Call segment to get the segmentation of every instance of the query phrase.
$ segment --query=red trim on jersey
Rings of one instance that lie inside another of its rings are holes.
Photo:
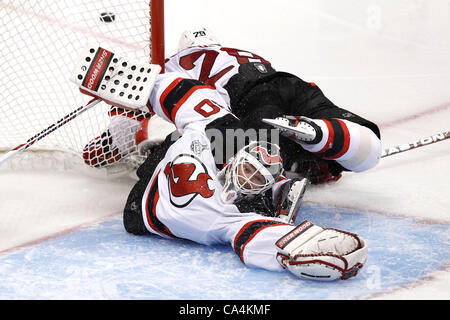
[[[334,132],[333,128],[331,124],[328,120],[324,119],[319,119],[324,121],[328,129],[328,138],[326,143],[322,149],[313,153],[322,153],[326,151],[332,147],[332,145],[334,137]]]
[[[159,200],[159,190],[157,189],[153,198],[152,203],[152,209],[150,212],[148,209],[149,195],[146,200],[145,209],[147,221],[149,225],[156,233],[160,235],[164,235],[171,238],[178,238],[172,234],[169,228],[161,223],[157,217],[156,212],[156,207]],[[153,181],[149,190],[150,192],[150,196],[152,190],[157,182],[160,171],[160,169],[155,176]],[[160,223],[162,228],[158,228],[152,221],[152,216],[154,220],[155,220],[159,223]]]
[[[342,156],[348,151],[350,144],[350,133],[344,121],[343,121],[339,119],[334,119],[337,120],[340,124],[344,133],[344,144],[340,152],[337,154],[333,156],[329,157],[324,157],[324,159],[331,160],[336,159]]]
[[[177,113],[179,109],[194,92],[200,89],[214,89],[214,88],[208,85],[200,85],[192,88],[184,95],[182,99],[180,99],[172,110],[171,115],[171,119],[174,124],[175,122],[176,113]]]
[[[278,226],[285,226],[288,224],[284,223],[279,222],[281,223],[277,223],[266,225],[265,225],[255,230],[241,246],[240,251],[240,259],[244,264],[244,251],[247,244],[260,232],[265,229],[269,227]],[[240,229],[238,233],[235,237],[233,247],[236,248],[237,242],[241,235],[246,231],[248,227],[256,223],[257,222],[276,222],[272,220],[254,220],[247,223]]]
[[[148,208],[149,197],[147,197],[145,207],[147,221],[149,225],[155,232],[159,233],[159,231],[154,225],[151,219],[150,214],[150,213],[147,208]],[[153,189],[154,185],[158,179],[158,178],[160,171],[160,169],[156,174],[149,190],[151,191]],[[156,205],[157,201],[155,202],[154,200],[153,210],[154,212]],[[157,192],[158,196],[158,199],[156,200],[159,200],[159,192]],[[156,198],[156,195],[155,196]]]
[[[163,92],[161,96],[159,101],[163,112],[170,121],[175,124],[175,118],[177,113],[180,108],[186,101],[196,90],[203,89],[210,89],[215,90],[215,88],[209,85],[203,84],[205,85],[195,85],[190,89],[178,100],[174,106],[171,111],[167,110],[164,106],[164,102],[169,94],[171,93],[173,89],[177,87],[183,80],[190,80],[183,78],[176,78]]]
[[[153,214],[155,218],[157,218],[156,211],[156,206],[159,200],[159,190],[157,190],[154,197],[153,201],[152,214]]]
[[[166,116],[169,120],[172,120],[170,115],[168,111],[164,108],[164,104],[163,103],[168,94],[183,80],[185,79],[183,78],[176,78],[163,92],[160,97],[160,103],[162,110]]]

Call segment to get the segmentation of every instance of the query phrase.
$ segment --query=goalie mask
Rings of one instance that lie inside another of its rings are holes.
[[[199,28],[187,30],[183,32],[181,36],[179,41],[178,52],[190,47],[199,46],[206,46],[215,44],[220,45],[219,41],[213,33],[207,28],[203,27],[199,27]]]
[[[246,195],[258,194],[270,189],[283,171],[283,165],[278,145],[266,142],[255,141],[238,151],[234,157],[230,159],[227,166],[224,168],[223,187],[221,194],[222,200],[226,203],[231,203],[239,201]]]

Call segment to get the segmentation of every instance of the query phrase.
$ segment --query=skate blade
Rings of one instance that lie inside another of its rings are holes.
[[[287,125],[280,120],[263,118],[262,121],[275,127],[282,131],[284,135],[295,137],[301,141],[302,142],[307,142],[313,140],[315,136],[315,133],[306,130],[301,128],[302,127],[293,127],[289,125]]]
[[[290,132],[295,133],[295,130],[291,130],[294,129],[288,125],[286,125],[280,120],[263,118],[262,121],[263,122],[271,125],[275,127],[280,129],[292,131]]]

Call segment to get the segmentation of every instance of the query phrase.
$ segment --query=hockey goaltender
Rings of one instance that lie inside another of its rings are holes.
[[[178,53],[165,61],[166,73],[154,75],[154,82],[147,104],[137,107],[149,114],[155,114],[176,126],[177,136],[169,135],[164,142],[151,149],[145,147],[151,126],[145,125],[146,118],[136,128],[136,146],[148,156],[136,171],[139,180],[131,190],[124,209],[123,219],[125,230],[136,235],[158,235],[165,238],[186,239],[205,245],[229,244],[242,262],[249,267],[277,271],[288,270],[297,277],[315,280],[347,279],[356,275],[366,261],[368,244],[363,238],[353,233],[331,228],[322,228],[309,221],[294,223],[305,187],[309,182],[320,183],[338,180],[343,171],[361,172],[374,167],[380,159],[381,146],[379,129],[375,124],[353,113],[334,105],[314,83],[308,83],[289,73],[275,71],[268,61],[248,51],[223,47],[207,28],[200,28],[183,32]],[[91,163],[90,154],[96,154],[105,145],[94,142],[86,146],[84,157],[87,164]],[[110,150],[121,153],[120,138],[111,134],[108,141]],[[98,96],[113,103],[115,95]],[[287,177],[289,172],[297,173],[297,177]],[[104,158],[105,163],[111,164],[111,158]]]

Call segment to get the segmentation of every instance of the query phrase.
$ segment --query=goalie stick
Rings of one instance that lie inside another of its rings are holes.
[[[387,148],[382,151],[381,158],[387,157],[396,154],[411,150],[417,148],[422,147],[427,145],[445,140],[450,138],[450,131],[445,131],[440,133],[419,139],[415,141],[400,145]]]
[[[102,100],[94,98],[85,105],[81,106],[75,110],[68,114],[34,136],[30,138],[24,143],[19,145],[10,151],[6,152],[5,154],[0,157],[0,165],[2,164],[14,156],[27,149],[35,143],[56,130],[61,127],[68,122],[79,116],[81,114],[90,109],[100,102]]]

